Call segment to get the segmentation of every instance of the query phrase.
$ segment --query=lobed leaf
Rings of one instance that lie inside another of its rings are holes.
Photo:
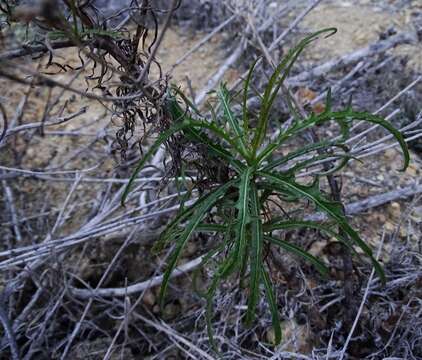
[[[246,242],[246,232],[247,226],[250,220],[249,207],[250,185],[250,179],[253,169],[248,167],[241,175],[238,190],[239,196],[235,207],[237,208],[237,223],[235,229],[235,249],[232,253],[231,260],[227,265],[223,273],[223,277],[229,275],[236,267],[239,263],[239,260],[245,256]]]
[[[335,220],[340,227],[350,238],[370,259],[378,275],[383,282],[385,282],[385,274],[380,264],[373,256],[372,251],[370,248],[351,227],[348,223],[343,213],[342,205],[328,200],[324,199],[321,193],[313,186],[307,186],[298,184],[293,181],[282,178],[273,173],[265,172],[258,172],[258,174],[264,177],[268,180],[277,184],[289,191],[296,193],[301,197],[308,199],[314,203],[317,207],[322,210],[330,217]]]
[[[234,179],[214,190],[207,196],[195,210],[190,217],[188,222],[186,225],[184,230],[177,240],[175,249],[171,255],[167,268],[163,276],[163,280],[160,292],[160,302],[163,303],[165,294],[171,274],[176,266],[178,260],[185,245],[191,236],[195,231],[200,222],[207,212],[209,212],[219,198],[225,194],[230,187],[234,185],[237,180]]]
[[[266,135],[270,112],[276,96],[279,90],[284,83],[298,57],[309,44],[317,39],[320,34],[328,33],[327,37],[332,35],[337,32],[337,28],[327,28],[314,33],[302,40],[294,48],[290,50],[286,57],[279,64],[274,71],[267,85],[262,99],[260,113],[252,144],[253,154],[257,154],[256,153],[263,140]]]
[[[246,322],[249,326],[254,319],[256,306],[259,296],[259,286],[261,278],[262,257],[263,235],[262,224],[260,216],[260,212],[258,192],[256,185],[252,183],[250,188],[251,210],[251,240],[250,251],[251,249],[250,258],[250,280],[248,306],[246,316]]]

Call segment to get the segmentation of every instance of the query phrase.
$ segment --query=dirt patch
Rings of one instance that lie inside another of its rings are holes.
[[[380,2],[362,1],[341,1],[320,5],[304,19],[301,28],[310,32],[329,27],[338,27],[338,33],[330,38],[315,43],[307,53],[307,57],[315,61],[321,61],[346,54],[379,40],[380,36],[393,31],[398,32],[416,32],[422,5],[415,2],[410,6],[404,8],[384,7]],[[413,45],[404,45],[393,51],[398,55],[405,55],[409,57],[409,65],[415,71],[422,71],[422,59],[420,55],[422,51],[421,43]]]

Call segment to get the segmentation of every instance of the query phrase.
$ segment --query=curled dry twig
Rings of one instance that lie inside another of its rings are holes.
[[[167,76],[163,74],[161,67],[155,56],[159,46],[169,25],[172,14],[180,5],[180,0],[171,1],[164,27],[158,33],[158,23],[153,4],[148,0],[142,0],[126,10],[136,27],[133,37],[125,28],[114,28],[109,20],[100,16],[94,2],[82,3],[66,0],[61,4],[48,0],[36,7],[18,6],[15,10],[11,5],[2,10],[11,21],[25,22],[30,23],[38,37],[36,44],[30,44],[21,49],[16,49],[0,54],[0,60],[3,66],[0,75],[16,81],[25,82],[19,75],[18,70],[10,63],[10,59],[34,53],[48,54],[47,68],[58,68],[60,73],[74,68],[58,58],[53,50],[68,47],[77,47],[82,68],[85,64],[84,57],[91,59],[91,74],[85,78],[91,82],[96,82],[92,89],[99,89],[107,99],[112,101],[112,120],[121,124],[115,139],[114,150],[120,151],[122,157],[126,158],[126,152],[142,139],[138,138],[133,141],[136,126],[139,121],[143,124],[152,124],[152,131],[161,131],[167,122],[162,106],[164,96],[167,89]],[[41,84],[53,87],[62,85],[42,73],[33,74]],[[154,78],[150,78],[153,64],[157,68]],[[153,23],[152,36],[151,31],[146,24],[151,19]],[[63,40],[50,42],[50,36],[58,37]],[[85,96],[90,95],[71,89],[67,89]],[[92,94],[92,98],[102,99],[97,95]],[[32,16],[23,16],[29,11]],[[119,80],[116,84],[116,76]]]

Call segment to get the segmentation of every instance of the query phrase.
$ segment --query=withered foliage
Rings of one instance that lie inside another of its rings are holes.
[[[20,51],[10,51],[1,59],[2,75],[16,80],[25,81],[13,66],[12,59],[22,55],[22,51],[35,57],[48,55],[48,61],[42,75],[51,75],[69,70],[78,70],[63,61],[54,51],[59,48],[77,47],[82,68],[91,68],[91,75],[85,77],[91,89],[99,89],[103,95],[97,98],[106,104],[111,102],[112,118],[114,123],[120,127],[116,133],[114,148],[125,160],[127,151],[143,140],[140,136],[134,137],[136,127],[141,124],[148,133],[159,131],[166,127],[168,122],[164,115],[163,106],[164,96],[167,90],[168,78],[163,74],[160,64],[155,58],[155,49],[158,37],[158,24],[157,13],[172,13],[181,3],[173,2],[176,6],[168,9],[157,9],[152,0],[132,1],[119,11],[108,15],[100,7],[100,1],[50,0],[43,0],[38,2],[24,4],[17,1],[0,2],[0,10],[3,14],[4,23],[8,24],[19,23],[26,26],[26,30],[33,34],[31,41]],[[60,85],[34,73],[35,83],[52,87]]]

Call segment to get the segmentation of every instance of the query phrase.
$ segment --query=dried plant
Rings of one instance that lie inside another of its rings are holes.
[[[30,5],[21,5],[6,1],[0,8],[9,24],[15,22],[27,25],[26,53],[42,54],[48,52],[49,56],[44,73],[50,74],[72,70],[77,70],[56,57],[54,49],[72,47],[77,47],[82,69],[89,60],[92,75],[85,77],[91,88],[101,90],[102,96],[91,95],[101,101],[111,102],[112,117],[114,122],[121,125],[116,134],[116,150],[120,151],[123,158],[130,147],[141,142],[142,138],[132,139],[137,124],[152,124],[150,131],[158,131],[163,127],[162,100],[167,88],[167,77],[162,73],[160,64],[155,59],[156,51],[165,29],[158,35],[158,23],[153,4],[148,0],[137,2],[116,14],[105,17],[93,2],[82,2],[74,0],[67,0],[60,2],[53,0],[46,0]],[[5,56],[1,63],[1,75],[22,82],[27,82],[19,76],[19,70],[12,61]],[[63,85],[47,78],[42,74],[33,74],[37,80],[35,83],[52,87]],[[173,1],[170,8],[166,10],[168,22],[172,13],[180,5],[178,1]],[[130,19],[135,22],[134,29],[125,28],[125,23]],[[148,23],[153,22],[152,34]],[[14,57],[13,49],[10,53],[10,58]],[[121,21],[116,26],[116,19]],[[152,67],[157,69],[152,73]]]

